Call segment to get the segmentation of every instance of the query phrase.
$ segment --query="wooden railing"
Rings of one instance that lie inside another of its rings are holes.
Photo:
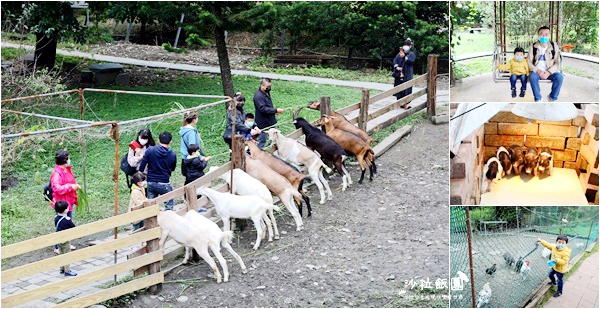
[[[3,284],[53,269],[57,269],[57,265],[70,264],[115,251],[115,250],[144,242],[158,241],[160,234],[160,228],[151,224],[159,212],[158,206],[145,208],[141,211],[124,214],[73,228],[2,247],[2,259],[13,257],[36,250],[51,247],[58,241],[67,241],[83,237],[145,219],[148,224],[145,231],[109,241],[104,243],[17,267],[2,271],[1,276]],[[161,251],[153,250],[138,258],[69,278],[5,297],[1,299],[2,307],[12,307],[78,287],[134,269],[142,265],[148,265],[159,263],[163,257]],[[148,276],[95,293],[68,301],[57,305],[59,307],[85,307],[129,293],[130,291],[157,285],[164,281],[163,272],[157,271]]]

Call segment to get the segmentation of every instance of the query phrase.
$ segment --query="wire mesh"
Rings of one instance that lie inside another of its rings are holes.
[[[83,113],[80,112],[78,91],[73,93],[48,96],[38,96],[19,100],[2,102],[2,194],[2,244],[12,243],[52,232],[52,223],[45,224],[46,218],[52,218],[53,212],[42,194],[43,185],[47,184],[54,167],[54,155],[59,148],[69,150],[76,181],[84,187],[89,199],[89,206],[84,213],[75,213],[75,222],[79,224],[111,216],[114,208],[115,186],[114,180],[115,144],[110,125],[60,131],[66,127],[82,126],[81,117],[85,121],[95,123],[107,120],[125,122],[119,125],[119,159],[127,154],[129,144],[142,128],[149,128],[157,144],[160,131],[169,131],[173,137],[171,148],[178,153],[180,141],[178,133],[184,109],[200,106],[198,130],[202,135],[201,146],[207,156],[216,156],[210,165],[222,165],[230,158],[224,155],[218,155],[229,150],[221,138],[226,122],[223,98],[189,98],[184,95],[164,97],[110,93],[86,92],[83,98]],[[129,190],[123,173],[119,172],[119,212],[126,212],[129,200]],[[178,170],[172,174],[171,182],[175,188],[184,183]],[[28,114],[4,112],[5,109],[21,112],[46,115],[40,117]],[[35,132],[46,131],[46,134],[21,136],[25,132]],[[165,113],[172,113],[168,115],[152,116]],[[13,138],[9,138],[10,134],[18,134]]]
[[[556,243],[556,238],[560,233],[569,236],[568,246],[571,250],[570,266],[575,262],[575,258],[598,238],[598,207],[581,206],[563,207],[491,207],[452,207],[450,221],[451,299],[451,307],[473,307],[471,284],[464,279],[470,280],[469,253],[473,259],[473,279],[475,293],[477,297],[487,282],[492,292],[492,296],[487,304],[480,304],[481,307],[523,307],[541,287],[545,285],[549,268],[547,263],[549,256],[543,256],[544,247],[536,244],[538,237],[552,244]],[[466,216],[467,208],[470,213],[472,234],[472,253],[468,248]],[[526,265],[528,260],[530,271],[521,272],[522,263]],[[461,280],[460,272],[467,274]]]

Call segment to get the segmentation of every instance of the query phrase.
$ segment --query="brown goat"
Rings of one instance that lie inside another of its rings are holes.
[[[294,197],[299,198],[302,196],[290,183],[287,179],[279,174],[263,163],[258,160],[256,160],[246,154],[245,157],[245,172],[257,179],[265,185],[266,185],[268,189],[278,196],[280,200],[288,210],[294,219],[296,224],[296,230],[299,231],[303,230],[303,224],[302,219],[294,202]]]
[[[366,169],[365,163],[369,167],[370,175],[370,181],[372,181],[374,172],[376,172],[374,158],[374,153],[370,146],[360,137],[350,132],[334,127],[331,117],[324,116],[317,121],[318,124],[325,126],[327,135],[340,144],[346,152],[351,153],[355,155],[360,165],[362,173],[358,183],[362,183]]]
[[[262,150],[251,140],[246,140],[245,145],[250,149],[250,155],[253,159],[257,160],[270,167],[270,168],[284,177],[290,182],[293,187],[297,188],[298,192],[302,195],[302,199],[306,202],[309,218],[311,215],[312,211],[309,198],[303,190],[302,188],[303,184],[307,177],[307,176],[300,172],[288,163],[270,153],[270,152]],[[302,216],[302,200],[296,197],[294,198],[298,205],[299,214]]]
[[[372,143],[377,141],[369,136],[366,132],[362,130],[350,122],[342,115],[334,111],[331,111],[333,126],[340,129],[353,133],[361,137],[369,145]],[[309,103],[308,108],[315,110],[320,110],[320,101],[314,101]]]

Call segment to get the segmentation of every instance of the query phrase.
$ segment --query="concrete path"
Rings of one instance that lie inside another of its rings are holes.
[[[561,296],[556,298],[552,297],[544,306],[544,308],[599,308],[599,253],[595,252],[585,259],[575,273],[570,276],[568,280],[564,283],[563,292]]]
[[[161,68],[188,71],[220,74],[220,68],[218,67],[193,65],[141,60],[94,54],[85,52],[57,49],[57,54],[78,57],[100,61],[142,66],[157,68]],[[259,77],[266,77],[277,80],[298,81],[305,81],[320,84],[372,89],[385,91],[393,88],[393,84],[389,84],[370,82],[359,82],[338,80],[326,78],[310,77],[306,76],[265,73],[243,70],[232,70],[232,75],[247,75]],[[35,46],[22,45],[11,43],[2,43],[2,47],[21,48],[28,50],[34,50]]]
[[[469,102],[533,102],[534,99],[530,84],[528,82],[526,94],[524,98],[519,97],[513,98],[511,96],[510,86],[509,82],[501,82],[495,83],[491,72],[484,74],[465,78],[458,82],[450,89],[451,95],[450,102]],[[578,102],[585,103],[590,102],[595,103],[599,101],[599,85],[597,80],[589,79],[567,74],[564,78],[559,97],[557,102]],[[540,83],[541,92],[543,101],[547,102],[547,97],[551,90],[551,83]],[[520,82],[517,82],[517,88],[520,88]]]

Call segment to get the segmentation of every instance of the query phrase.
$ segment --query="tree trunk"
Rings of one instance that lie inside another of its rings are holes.
[[[215,39],[217,51],[221,73],[221,77],[223,85],[223,92],[225,96],[233,97],[234,93],[234,89],[233,84],[229,59],[225,39],[225,32],[223,28],[216,26],[215,29]]]
[[[46,68],[50,69],[54,68],[56,57],[57,40],[53,37],[48,37],[42,33],[36,33],[36,41],[35,60],[35,64],[37,68]]]
[[[146,39],[145,41],[146,35],[146,20],[144,19],[140,19],[141,26],[140,29],[140,42],[145,43],[146,43]]]
[[[350,68],[352,61],[352,57],[354,48],[352,47],[350,47],[348,51],[348,55],[346,61],[346,69],[350,69]]]

